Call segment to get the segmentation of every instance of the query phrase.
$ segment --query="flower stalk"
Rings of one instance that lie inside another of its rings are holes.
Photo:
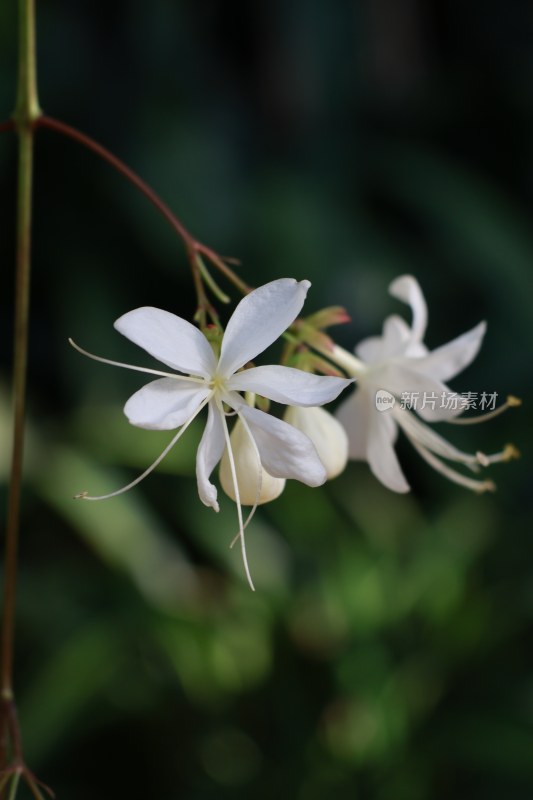
[[[41,115],[37,92],[35,45],[35,13],[34,0],[19,0],[19,44],[17,100],[11,123],[18,137],[17,220],[13,384],[13,437],[6,531],[0,665],[0,774],[5,771],[11,759],[17,762],[19,775],[27,771],[22,762],[20,738],[13,693],[13,647],[21,488],[22,480],[26,395],[31,247],[31,227],[33,172],[33,139],[35,123]],[[0,796],[5,797],[5,784],[3,784]]]
[[[106,148],[86,134],[59,120],[40,114],[35,123],[36,126],[50,129],[76,142],[97,155],[112,166],[115,170],[121,174],[147,198],[167,221],[183,241],[195,280],[195,286],[199,268],[199,260],[203,257],[220,272],[243,294],[247,294],[252,290],[228,265],[235,260],[221,257],[213,250],[196,239],[172,211],[169,207],[145,181],[125,163]],[[199,306],[202,310],[203,298],[199,296]]]

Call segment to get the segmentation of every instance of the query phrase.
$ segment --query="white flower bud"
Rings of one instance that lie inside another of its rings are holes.
[[[342,425],[328,412],[320,407],[301,407],[289,406],[284,416],[285,421],[292,425],[307,435],[315,447],[320,460],[325,467],[328,479],[334,478],[344,470],[348,459],[348,438]]]
[[[262,466],[249,435],[241,421],[237,420],[230,437],[231,447],[233,455],[241,505],[259,505],[276,499],[281,494],[285,487],[286,480],[271,476]],[[232,500],[236,501],[235,489],[228,450],[226,447],[220,465],[219,476],[222,487],[225,492]]]

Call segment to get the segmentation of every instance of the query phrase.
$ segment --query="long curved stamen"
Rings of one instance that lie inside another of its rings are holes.
[[[473,417],[461,418],[462,417],[453,418],[446,420],[448,423],[458,425],[468,425],[481,423],[498,416],[510,408],[519,407],[522,403],[521,399],[511,395],[510,395],[502,405],[497,408],[486,413],[483,413]]]
[[[231,446],[230,438],[224,412],[220,403],[219,408],[223,425],[224,433],[230,466],[237,508],[239,527],[239,532],[236,538],[240,538],[241,542],[241,551],[246,575],[252,591],[255,591],[248,564],[246,550],[244,534],[244,529],[241,504],[235,464],[233,453]]]
[[[461,463],[474,472],[479,472],[480,467],[487,467],[491,464],[508,461],[519,456],[519,451],[511,444],[505,446],[503,450],[497,453],[488,455],[478,450],[475,454],[465,453],[454,446],[405,409],[394,409],[395,418],[413,444],[416,442],[428,451],[443,458]]]
[[[496,486],[491,480],[482,481],[473,479],[463,475],[450,467],[443,462],[433,453],[417,441],[411,440],[413,445],[422,457],[429,464],[437,471],[453,482],[479,493],[496,490]]]
[[[195,383],[205,383],[204,379],[200,377],[195,377],[172,373],[159,370],[132,365],[104,358],[91,353],[85,350],[75,343],[73,339],[69,337],[68,341],[70,345],[80,353],[93,360],[106,364],[145,373],[159,376],[172,378]]]
[[[395,407],[393,411],[394,417],[402,429],[413,443],[417,442],[428,450],[444,458],[464,464],[474,471],[478,471],[480,465],[487,466],[487,457],[480,453],[470,454],[460,450],[454,446],[405,409]]]
[[[190,425],[200,412],[207,404],[211,398],[213,393],[211,393],[208,397],[203,400],[192,415],[183,425],[167,446],[151,465],[139,476],[129,484],[111,493],[101,496],[91,496],[86,492],[82,492],[74,496],[74,499],[93,500],[105,500],[122,494],[128,491],[139,483],[153,471],[161,462],[170,451],[185,431]]]
[[[254,515],[258,507],[262,489],[263,477],[262,466],[258,448],[249,426],[243,416],[237,411],[238,416],[245,430],[248,435],[254,451],[256,455],[259,467],[256,496],[254,503],[244,523],[243,530],[246,530]],[[230,544],[230,549],[234,546],[239,537],[238,533]]]

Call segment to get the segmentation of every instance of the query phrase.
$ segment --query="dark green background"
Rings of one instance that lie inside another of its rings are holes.
[[[201,428],[191,431],[157,472],[130,494],[102,504],[73,503],[76,490],[109,491],[127,481],[154,459],[169,437],[129,427],[120,408],[143,378],[85,360],[67,346],[67,336],[105,356],[147,364],[142,353],[112,330],[113,320],[129,309],[150,303],[191,318],[195,300],[181,243],[143,197],[95,156],[43,129],[37,136],[28,446],[18,615],[16,683],[28,761],[64,800],[264,798],[404,800],[529,799],[533,793],[533,562],[531,550],[531,412],[527,405],[484,426],[448,431],[463,448],[490,452],[513,440],[523,452],[522,461],[492,469],[499,492],[479,498],[433,474],[404,441],[398,448],[413,494],[397,497],[376,483],[365,464],[356,464],[322,490],[290,485],[279,501],[262,509],[247,536],[257,593],[244,584],[239,555],[226,549],[236,529],[235,508],[224,500],[218,516],[196,499],[193,455]],[[354,321],[337,332],[345,347],[379,331],[385,315],[403,310],[386,294],[389,281],[405,271],[417,275],[431,308],[427,341],[433,348],[487,318],[490,327],[481,354],[453,389],[527,396],[531,389],[533,210],[533,12],[530,2],[397,0],[245,2],[151,0],[109,3],[38,1],[39,94],[45,111],[89,132],[137,169],[203,242],[242,259],[241,275],[252,285],[286,275],[313,281],[306,309],[342,302]],[[11,350],[15,140],[6,133],[0,139],[1,505],[5,505],[9,450],[9,367]],[[15,101],[15,2],[0,5],[0,118],[7,118]]]

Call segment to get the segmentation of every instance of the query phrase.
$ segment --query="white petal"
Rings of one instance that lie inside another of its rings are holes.
[[[423,340],[427,324],[427,308],[425,300],[417,280],[413,276],[405,275],[394,280],[389,287],[389,291],[392,296],[410,305],[413,316],[411,334],[412,340],[419,343]]]
[[[223,423],[221,416],[223,412],[216,406],[214,402],[210,400],[208,408],[208,419],[197,453],[196,468],[198,491],[201,501],[207,506],[213,507],[215,511],[219,510],[217,499],[217,489],[209,480],[211,473],[222,457],[225,446],[225,441]]]
[[[351,384],[354,380],[325,376],[319,376],[297,369],[275,365],[251,368],[235,374],[228,380],[228,388],[237,391],[250,391],[268,398],[274,401],[290,405],[307,406],[316,406],[330,402],[338,396],[342,390]]]
[[[294,427],[270,415],[242,403],[237,410],[247,421],[254,437],[259,451],[262,465],[270,475],[280,478],[296,479],[310,486],[317,486],[323,484],[326,479],[326,472],[310,439]]]
[[[252,292],[240,301],[228,323],[223,339],[219,364],[219,374],[228,377],[272,344],[291,324],[298,315],[303,305],[310,283],[306,281],[297,282],[293,279],[280,279],[262,286]]]
[[[319,407],[302,407],[289,406],[284,416],[285,421],[299,429],[310,438],[317,451],[319,457],[326,470],[328,480],[334,478],[344,470],[348,459],[348,438],[344,428],[339,421],[323,408]]]
[[[481,322],[477,326],[448,343],[436,349],[414,363],[415,369],[420,369],[435,378],[444,381],[449,380],[461,371],[473,361],[479,351],[486,329],[486,322]]]
[[[169,312],[151,307],[141,307],[125,314],[114,322],[114,327],[122,334],[163,363],[186,374],[197,375],[207,378],[211,376],[216,368],[216,359],[209,343],[204,335],[195,326],[183,319]]]
[[[410,405],[424,419],[430,421],[446,420],[458,416],[465,409],[459,404],[455,407],[447,402],[453,394],[449,388],[442,382],[425,373],[418,370],[418,360],[403,359],[402,361],[385,365],[372,375],[372,386],[378,389],[384,389],[396,396],[398,402],[402,403],[402,395],[406,405]]]
[[[374,364],[404,353],[411,337],[411,329],[403,319],[396,315],[391,315],[384,322],[382,336],[378,336],[370,337],[360,342],[355,351],[357,356],[367,364]]]
[[[209,393],[209,388],[201,384],[196,384],[177,378],[163,378],[154,381],[144,386],[130,397],[124,408],[124,412],[131,424],[143,428],[157,430],[168,430],[176,428],[183,424],[192,414]]]
[[[393,491],[403,493],[408,492],[410,488],[403,474],[394,449],[394,442],[398,431],[393,417],[389,413],[375,411],[370,417],[370,423],[368,439],[367,458],[370,467],[373,473],[385,486]]]
[[[349,446],[348,451],[350,459],[359,460],[367,460],[367,445],[369,426],[369,416],[373,410],[370,405],[372,401],[364,389],[358,389],[340,405],[335,414],[336,419],[340,422],[347,434]]]

